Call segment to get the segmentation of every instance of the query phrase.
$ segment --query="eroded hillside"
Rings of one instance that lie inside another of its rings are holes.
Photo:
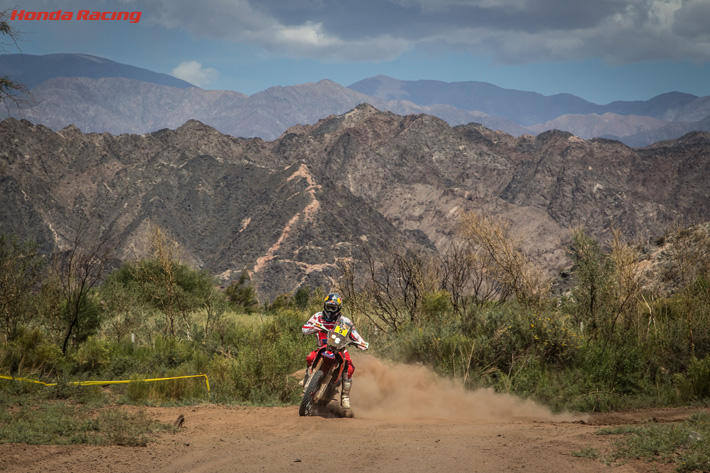
[[[336,262],[344,257],[360,262],[364,249],[379,250],[391,245],[411,245],[444,251],[451,242],[460,211],[477,211],[505,218],[540,264],[553,271],[567,264],[565,249],[571,227],[583,225],[596,237],[605,238],[613,224],[621,227],[627,236],[647,238],[661,234],[673,222],[709,220],[710,133],[697,133],[639,150],[606,139],[583,140],[568,133],[554,131],[517,138],[473,124],[455,127],[428,115],[401,116],[362,105],[349,112],[292,128],[274,141],[233,138],[193,120],[177,129],[141,135],[84,134],[72,126],[58,132],[11,118],[0,123],[0,231],[39,240],[46,251],[68,248],[81,218],[90,220],[95,239],[112,235],[120,260],[146,256],[150,224],[157,224],[169,231],[181,244],[185,261],[228,279],[236,277],[244,267],[250,270],[262,298],[270,298],[304,284],[329,286],[337,275]]]

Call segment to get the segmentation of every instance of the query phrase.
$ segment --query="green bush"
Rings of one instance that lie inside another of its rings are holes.
[[[21,376],[29,376],[46,377],[56,375],[66,363],[58,346],[49,341],[39,329],[23,330],[12,342],[0,345],[0,366],[6,374],[17,374]]]
[[[77,365],[76,369],[88,374],[100,374],[111,364],[109,343],[92,337],[80,346],[75,356]]]
[[[588,344],[581,349],[579,361],[581,367],[593,383],[601,387],[608,392],[622,395],[638,393],[642,388],[646,373],[644,361],[640,347],[631,341],[626,344],[605,343],[605,341],[597,341]]]
[[[530,327],[536,348],[536,352],[544,362],[555,364],[568,362],[573,358],[584,342],[584,337],[578,332],[577,327],[572,324],[570,316],[557,312],[536,312],[529,315]]]
[[[710,401],[710,355],[701,360],[693,358],[686,373],[679,373],[673,376],[673,381],[679,392],[680,396],[683,401]]]
[[[175,368],[191,360],[195,349],[194,345],[190,342],[179,340],[173,337],[163,336],[157,336],[153,344],[153,351],[152,353],[154,369],[150,372],[157,373],[169,369]]]
[[[230,367],[236,399],[243,402],[266,404],[279,404],[296,402],[300,396],[300,390],[295,379],[288,375],[304,367],[306,355],[316,347],[315,341],[303,336],[300,328],[304,321],[303,314],[289,309],[264,322],[245,342],[249,348],[242,347],[239,351],[234,364]]]
[[[449,293],[445,290],[441,290],[439,291],[423,293],[423,298],[421,308],[422,315],[424,319],[431,320],[440,321],[442,317],[446,316],[452,312],[451,297]]]
[[[125,392],[126,396],[131,402],[136,403],[140,403],[144,402],[148,399],[149,391],[149,385],[143,381],[144,377],[133,376],[130,383],[128,384]]]

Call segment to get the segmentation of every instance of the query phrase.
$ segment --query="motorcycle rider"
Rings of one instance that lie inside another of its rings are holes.
[[[323,311],[315,313],[303,326],[302,330],[304,334],[309,335],[315,333],[318,335],[319,346],[324,346],[327,342],[327,334],[317,329],[313,324],[317,322],[322,324],[329,330],[333,329],[338,319],[342,317],[347,322],[351,322],[349,319],[341,314],[342,299],[338,293],[331,293],[325,298],[324,302]],[[355,369],[349,354],[346,349],[343,353],[346,363],[346,370],[342,378],[341,393],[341,407],[345,409],[350,409],[350,393],[352,385],[352,376]],[[308,380],[310,368],[317,354],[316,349],[307,356],[307,369],[303,380],[299,384],[306,388]],[[358,343],[357,347],[365,351],[367,346],[365,341],[353,327],[350,333],[350,337]]]

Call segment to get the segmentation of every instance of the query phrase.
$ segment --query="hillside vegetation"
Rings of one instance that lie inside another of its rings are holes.
[[[575,231],[570,250],[575,266],[551,286],[531,264],[518,242],[510,237],[503,222],[475,214],[465,214],[459,226],[459,243],[443,256],[405,250],[368,256],[369,275],[357,278],[346,263],[341,266],[340,288],[347,309],[378,357],[411,363],[422,363],[472,389],[486,386],[541,401],[556,409],[594,411],[636,407],[706,403],[710,395],[710,238],[707,225],[675,231],[645,246],[629,245],[618,235],[606,249],[580,229]],[[324,293],[334,288],[304,288],[258,306],[247,273],[222,291],[214,285],[214,276],[180,263],[180,249],[168,234],[156,227],[152,228],[152,257],[127,263],[105,275],[109,253],[105,242],[84,242],[78,233],[73,249],[50,261],[39,254],[35,244],[4,235],[0,239],[0,288],[0,374],[58,383],[52,387],[0,379],[4,402],[17,402],[17,395],[31,393],[52,398],[80,397],[128,402],[209,402],[251,404],[292,404],[300,398],[296,378],[288,376],[303,367],[305,356],[313,347],[313,340],[301,334],[300,326],[320,306]],[[130,380],[137,382],[112,387],[109,394],[95,386],[76,386],[67,383],[84,380]],[[208,374],[211,392],[200,377],[143,384],[141,379]],[[666,285],[653,287],[644,277],[652,274]]]

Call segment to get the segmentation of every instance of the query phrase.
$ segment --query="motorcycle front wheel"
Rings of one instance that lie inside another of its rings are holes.
[[[312,373],[303,396],[299,409],[299,416],[308,416],[310,413],[313,406],[313,396],[317,391],[321,383],[321,379],[323,376],[323,371],[317,371]]]

